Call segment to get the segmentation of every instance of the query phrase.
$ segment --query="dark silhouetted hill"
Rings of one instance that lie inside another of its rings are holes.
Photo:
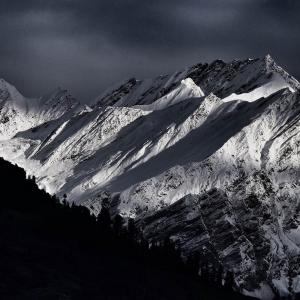
[[[27,179],[23,170],[1,159],[0,160],[1,187],[0,210],[0,299],[72,299],[135,300],[150,299],[157,300],[196,299],[201,300],[210,299],[247,299],[227,289],[214,287],[207,283],[201,282],[199,278],[192,273],[191,268],[184,267],[175,249],[166,242],[166,247],[149,251],[147,243],[143,241],[140,246],[132,242],[130,235],[134,235],[135,226],[129,223],[128,230],[124,231],[121,218],[117,218],[111,226],[109,217],[104,209],[98,219],[91,216],[86,208],[62,204],[54,197],[49,196],[46,192],[38,189],[33,178]]]

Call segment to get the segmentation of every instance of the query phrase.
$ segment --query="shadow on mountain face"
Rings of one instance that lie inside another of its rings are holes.
[[[169,300],[198,299],[248,299],[227,290],[211,287],[200,282],[198,278],[180,270],[177,265],[168,263],[168,257],[152,259],[132,244],[105,234],[95,218],[91,217],[87,209],[82,207],[62,205],[54,198],[37,188],[33,179],[26,180],[24,171],[0,159],[1,188],[0,209],[0,299],[8,300],[13,299],[92,299],[123,300],[160,299]]]
[[[176,143],[151,157],[145,162],[134,166],[146,156],[149,152],[156,150],[152,148],[159,144],[159,140],[167,131],[170,125],[175,124],[179,127],[199,106],[204,99],[191,99],[180,103],[169,108],[159,111],[155,111],[134,121],[120,130],[113,142],[101,148],[94,154],[92,159],[80,162],[74,169],[74,173],[79,175],[74,179],[67,179],[66,183],[63,188],[66,191],[70,191],[85,178],[91,178],[99,172],[99,165],[105,166],[110,163],[111,157],[115,157],[117,153],[123,153],[114,159],[114,165],[121,165],[125,156],[129,162],[132,158],[132,163],[126,167],[123,173],[113,178],[112,181],[106,183],[100,188],[115,192],[122,191],[131,186],[155,176],[177,165],[183,165],[192,162],[199,162],[211,155],[224,145],[229,139],[252,121],[270,102],[263,99],[256,104],[262,106],[257,108],[252,103],[232,101],[231,103],[224,103],[204,121],[202,125],[191,131],[184,137]],[[136,160],[134,156],[138,154],[148,142],[150,144],[145,151],[145,154]],[[89,174],[85,173],[80,170],[89,170]],[[219,113],[219,109],[225,111],[225,113]],[[183,114],[178,116],[178,111]]]
[[[262,113],[266,107],[276,100],[276,97],[271,97],[267,99],[263,98],[254,103],[240,102],[234,101],[222,104],[201,126],[193,130],[186,136],[174,145],[164,150],[144,163],[133,168],[128,167],[126,171],[107,184],[106,189],[113,191],[122,191],[135,184],[141,182],[157,175],[177,165],[183,165],[194,162],[200,162],[219,150],[228,140],[248,125]],[[218,115],[218,109],[227,111]],[[235,109],[231,110],[232,106]],[[147,118],[148,116],[143,117]]]
[[[151,141],[154,146],[157,143],[163,134],[174,124],[177,126],[186,121],[197,109],[204,99],[202,98],[194,98],[179,103],[164,110],[155,111],[146,116],[140,117],[120,130],[113,141],[107,145],[98,149],[90,159],[81,161],[74,169],[77,175],[76,178],[68,178],[63,188],[66,191],[70,191],[83,180],[91,177],[98,173],[100,169],[99,166],[105,166],[110,160],[112,156],[119,152],[125,154],[114,159],[115,164],[121,163],[122,160],[127,152],[129,157],[134,156],[147,142]],[[35,158],[39,158],[39,156],[35,156]],[[84,169],[84,172],[79,171]],[[179,111],[181,114],[177,115]]]

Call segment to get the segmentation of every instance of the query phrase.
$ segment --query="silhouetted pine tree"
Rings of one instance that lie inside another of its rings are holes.
[[[139,249],[140,252],[149,254],[149,248],[150,250],[149,242],[144,238],[143,234],[140,234],[138,239]]]
[[[105,205],[103,206],[102,206],[101,210],[98,216],[97,217],[97,223],[101,232],[106,235],[112,234],[111,233],[111,228],[112,222],[109,210]]]
[[[188,272],[193,275],[198,276],[200,267],[200,256],[198,252],[197,252],[192,255],[189,256],[186,261],[185,266]]]
[[[125,236],[123,235],[125,234],[124,223],[125,223],[123,218],[119,215],[118,215],[114,218],[113,223],[113,230],[115,235],[119,237]]]
[[[234,275],[232,271],[227,271],[225,276],[224,283],[224,287],[227,291],[231,291],[233,290],[235,286]]]
[[[139,235],[139,231],[136,226],[134,220],[135,219],[129,218],[127,228],[128,236],[132,239],[136,239],[134,240],[138,239]]]
[[[218,286],[222,287],[223,285],[223,276],[224,270],[222,265],[220,264],[217,269],[215,280],[215,284]]]
[[[200,266],[200,277],[203,282],[208,283],[209,281],[209,270],[208,263],[205,261],[201,261]]]

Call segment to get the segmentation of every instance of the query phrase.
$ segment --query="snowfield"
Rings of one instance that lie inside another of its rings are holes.
[[[182,250],[185,257],[196,254],[213,266],[220,265],[234,273],[237,289],[243,293],[265,299],[271,299],[276,295],[284,296],[300,292],[300,83],[280,67],[268,55],[263,58],[228,62],[217,60],[209,64],[199,64],[171,74],[143,80],[130,79],[110,88],[103,93],[89,106],[81,104],[65,91],[59,89],[50,95],[37,99],[26,99],[12,85],[0,80],[0,155],[24,168],[28,174],[36,176],[39,186],[52,194],[62,195],[67,193],[68,201],[87,206],[93,214],[98,214],[104,199],[109,201],[112,215],[120,214],[126,218],[134,218],[145,237],[153,243],[170,236]]]

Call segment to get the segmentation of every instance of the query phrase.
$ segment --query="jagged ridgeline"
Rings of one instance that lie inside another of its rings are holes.
[[[69,205],[64,200],[61,204],[56,198],[37,188],[34,177],[26,179],[24,170],[0,159],[1,188],[0,209],[0,299],[114,299],[171,299],[226,299],[248,299],[232,292],[232,281],[229,275],[222,279],[227,283],[222,287],[216,285],[221,283],[222,278],[206,271],[200,278],[192,274],[198,267],[190,261],[188,265],[181,262],[179,254],[169,242],[165,241],[163,246],[149,248],[146,241],[142,241],[138,244],[133,240],[139,232],[130,221],[127,229],[123,225],[123,220],[119,217],[112,222],[107,211],[104,208],[98,218],[91,216],[87,208]]]
[[[112,217],[120,215],[127,220],[131,218],[149,243],[157,243],[169,238],[180,248],[185,259],[198,257],[198,263],[208,262],[212,265],[222,265],[224,272],[232,272],[234,284],[240,292],[267,300],[277,297],[293,297],[300,292],[300,103],[300,83],[279,66],[268,56],[256,59],[236,60],[227,63],[220,60],[207,64],[199,64],[171,74],[143,80],[131,78],[108,89],[93,101],[90,106],[80,104],[64,90],[59,89],[44,97],[37,99],[24,98],[13,86],[0,80],[0,156],[23,167],[27,174],[35,176],[38,185],[51,194],[61,197],[66,193],[68,202],[83,205],[97,216],[105,202]]]

